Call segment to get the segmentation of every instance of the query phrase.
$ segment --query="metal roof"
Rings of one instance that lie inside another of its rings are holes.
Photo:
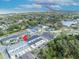
[[[54,35],[48,32],[44,32],[41,36],[47,39],[53,39],[54,36],[52,36]]]

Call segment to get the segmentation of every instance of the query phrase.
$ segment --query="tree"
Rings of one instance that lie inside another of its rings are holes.
[[[77,36],[73,36],[72,34],[70,37],[69,35],[64,35],[62,36],[62,35],[59,36],[50,42],[49,41],[46,48],[43,48],[41,49],[40,54],[37,54],[40,55],[40,56],[42,59],[53,59],[56,58],[56,59],[64,59],[65,58],[65,59],[70,59],[71,58],[71,59],[78,59],[79,58],[79,44],[77,43],[77,41],[79,42],[79,40],[77,39],[78,38]],[[79,36],[79,35],[78,36]],[[76,41],[77,40],[77,41]]]

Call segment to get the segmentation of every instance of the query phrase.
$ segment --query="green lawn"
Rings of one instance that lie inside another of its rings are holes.
[[[0,54],[0,59],[3,59],[3,57],[1,53]]]

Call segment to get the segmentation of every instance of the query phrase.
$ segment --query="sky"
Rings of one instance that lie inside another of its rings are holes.
[[[37,11],[42,12],[55,10],[60,10],[73,11],[79,11],[79,0],[0,0],[0,14],[10,13],[14,13],[17,12],[15,13],[26,12],[39,12]]]

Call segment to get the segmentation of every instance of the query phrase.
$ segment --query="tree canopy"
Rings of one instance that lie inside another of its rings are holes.
[[[78,59],[79,57],[79,35],[74,35],[76,36],[70,35],[62,35],[64,36],[59,36],[53,40],[48,43],[47,45],[48,46],[40,50],[40,53],[37,55],[42,59]]]

